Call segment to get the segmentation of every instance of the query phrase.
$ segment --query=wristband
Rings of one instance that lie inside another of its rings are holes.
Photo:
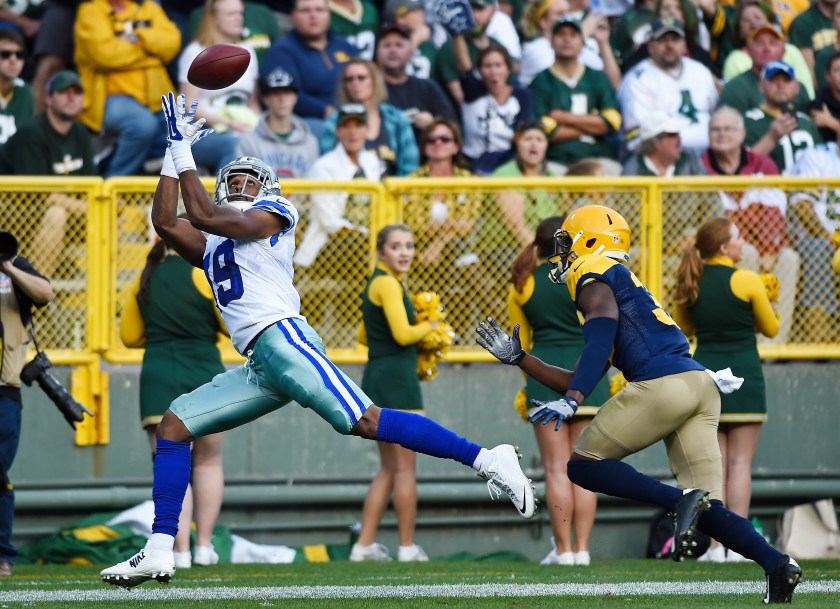
[[[169,147],[167,147],[164,157],[163,164],[161,170],[160,175],[164,177],[169,177],[175,179],[179,178],[178,172],[176,171],[174,163],[172,158],[171,151]]]
[[[196,164],[192,155],[190,143],[183,141],[170,141],[169,148],[176,172],[179,174],[189,170],[196,171]]]
[[[575,390],[586,396],[590,395],[603,375],[610,360],[618,326],[618,321],[607,317],[598,317],[586,321],[583,326],[583,331],[585,342],[574,377],[569,385],[568,390]]]

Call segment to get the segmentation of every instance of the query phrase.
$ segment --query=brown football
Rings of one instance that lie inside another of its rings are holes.
[[[216,44],[205,49],[192,61],[187,75],[188,81],[197,87],[210,90],[221,89],[231,85],[240,79],[247,69],[251,58],[250,52],[245,48],[231,44]]]

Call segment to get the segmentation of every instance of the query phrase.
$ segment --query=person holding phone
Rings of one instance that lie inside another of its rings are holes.
[[[800,83],[796,80],[794,70],[789,64],[781,61],[773,61],[766,65],[762,72],[759,88],[765,101],[759,106],[745,112],[745,124],[746,132],[745,145],[758,154],[766,154],[775,162],[784,176],[789,174],[798,158],[804,150],[822,142],[818,129],[807,114],[797,112],[795,101],[800,89]]]

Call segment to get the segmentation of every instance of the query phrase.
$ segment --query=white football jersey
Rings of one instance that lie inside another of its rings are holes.
[[[293,284],[294,272],[292,262],[295,246],[294,234],[299,218],[297,210],[291,202],[280,196],[269,196],[254,203],[249,209],[258,209],[281,215],[288,223],[288,227],[268,238],[248,241],[208,234],[203,263],[204,272],[213,290],[215,301],[229,331],[234,346],[243,356],[247,346],[256,334],[270,324],[286,318],[300,317],[300,297]]]
[[[686,126],[680,131],[682,147],[700,154],[709,146],[708,126],[711,112],[716,108],[719,97],[712,73],[702,64],[690,58],[682,57],[682,68],[677,75],[664,71],[648,58],[631,68],[623,78],[616,95],[621,108],[628,149],[634,151],[638,146],[638,127],[653,110],[662,110],[673,116],[686,119]]]

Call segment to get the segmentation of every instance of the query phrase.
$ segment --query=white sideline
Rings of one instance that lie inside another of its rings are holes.
[[[598,584],[487,584],[431,585],[330,586],[238,587],[193,587],[163,586],[146,584],[130,591],[108,588],[49,591],[43,589],[44,582],[37,583],[40,589],[24,589],[0,592],[0,602],[21,602],[26,603],[71,601],[104,602],[129,599],[133,601],[176,600],[254,600],[310,598],[315,599],[372,598],[438,598],[541,597],[580,596],[703,595],[756,594],[762,597],[765,591],[765,582],[719,581],[697,582],[661,582]],[[796,594],[819,592],[840,593],[840,580],[804,581],[797,587]],[[18,585],[37,584],[19,580]]]

